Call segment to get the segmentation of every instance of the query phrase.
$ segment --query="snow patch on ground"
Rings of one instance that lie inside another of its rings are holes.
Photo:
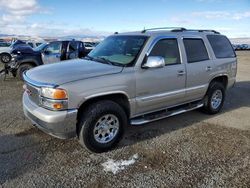
[[[104,171],[109,172],[113,172],[111,173],[116,174],[120,171],[126,169],[124,168],[130,165],[134,164],[139,157],[138,154],[134,154],[129,160],[124,160],[114,161],[113,159],[109,159],[108,161],[103,163],[102,166],[104,167]]]

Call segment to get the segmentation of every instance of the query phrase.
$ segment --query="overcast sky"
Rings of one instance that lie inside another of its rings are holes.
[[[231,37],[250,37],[250,0],[158,0],[68,0],[0,0],[0,33],[9,34],[40,36],[59,36],[85,34],[90,35],[106,35],[116,31],[120,32],[124,31],[141,30],[145,28],[157,27],[178,26],[195,29],[215,29]]]

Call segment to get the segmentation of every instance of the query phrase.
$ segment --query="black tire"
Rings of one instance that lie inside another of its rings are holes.
[[[202,111],[208,114],[215,114],[220,112],[223,106],[225,98],[225,87],[222,83],[218,82],[212,82],[209,87],[205,97],[204,100],[204,105],[202,109]],[[214,94],[215,95],[217,91],[221,94],[221,102],[218,104],[213,106],[212,102],[212,98]]]
[[[11,55],[7,53],[4,53],[0,55],[0,59],[2,63],[9,63],[11,60]]]
[[[17,72],[17,77],[21,80],[23,80],[23,74],[25,71],[30,69],[34,67],[33,65],[27,63],[23,63],[25,64],[22,64],[18,67]]]
[[[6,70],[5,69],[1,69],[0,72],[0,81],[5,81],[6,77]]]
[[[120,140],[122,136],[124,127],[127,125],[127,120],[128,122],[127,116],[122,107],[116,103],[112,101],[107,100],[103,100],[92,104],[85,109],[81,115],[78,126],[78,135],[79,141],[82,146],[84,146],[89,150],[93,152],[99,153],[108,151],[113,148],[115,147],[115,146]],[[94,134],[94,129],[98,121],[101,118],[108,114],[114,115],[118,120],[119,127],[118,130],[113,138],[113,139],[106,143],[101,143],[96,140]]]

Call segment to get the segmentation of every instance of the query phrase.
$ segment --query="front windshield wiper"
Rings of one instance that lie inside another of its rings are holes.
[[[123,66],[121,67],[125,66],[123,64],[111,61],[103,57],[97,57],[94,59],[99,60],[100,60],[104,63],[111,65],[118,66]]]
[[[117,66],[125,66],[121,64],[116,62],[111,61],[103,57],[92,57],[88,55],[84,57],[85,59],[98,62],[107,64]]]

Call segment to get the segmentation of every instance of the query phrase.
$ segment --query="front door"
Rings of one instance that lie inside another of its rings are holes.
[[[60,42],[53,42],[49,44],[48,45],[44,50],[42,53],[42,60],[44,64],[53,63],[61,61],[61,53],[62,43]]]
[[[186,74],[185,65],[181,61],[178,42],[176,38],[162,38],[157,41],[152,49],[149,54],[149,56],[162,56],[165,60],[165,67],[161,68],[152,68],[144,69],[142,68],[136,72],[136,93],[137,111],[136,109],[138,115],[144,113],[156,110],[162,108],[175,105],[180,103],[185,100],[185,90]]]

